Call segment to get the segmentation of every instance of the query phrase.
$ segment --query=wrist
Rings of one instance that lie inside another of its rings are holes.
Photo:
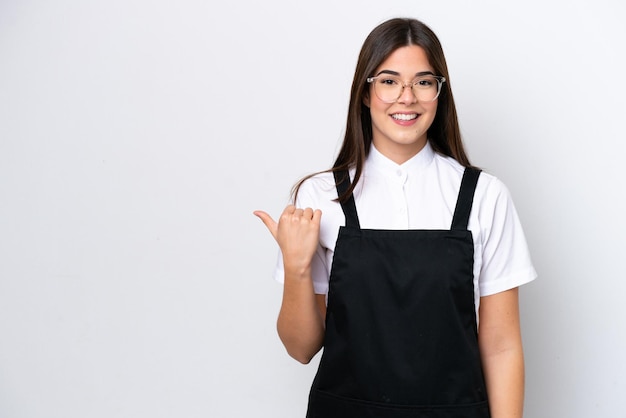
[[[310,265],[294,265],[285,263],[284,268],[285,280],[302,280],[311,279],[311,269]]]

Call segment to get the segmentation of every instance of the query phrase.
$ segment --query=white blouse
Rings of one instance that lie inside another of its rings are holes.
[[[399,166],[372,147],[364,166],[363,174],[354,191],[354,195],[361,229],[450,229],[464,168],[455,159],[436,153],[428,143],[418,154]],[[492,175],[482,172],[477,185],[468,227],[472,232],[474,243],[474,276],[475,304],[477,311],[481,297],[504,291],[532,281],[537,275],[531,261],[525,237],[516,211],[508,190],[502,182]],[[339,203],[332,200],[338,198],[333,173],[322,173],[308,180],[301,186],[295,205],[300,208],[309,207],[322,210],[319,246],[313,261],[312,270],[314,289],[317,294],[326,294],[339,227],[345,225],[345,218]],[[280,282],[284,280],[282,257],[279,252],[274,278]]]

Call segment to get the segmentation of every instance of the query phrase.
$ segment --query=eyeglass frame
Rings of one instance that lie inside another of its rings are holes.
[[[424,74],[416,77],[410,82],[406,83],[399,79],[398,77],[386,75],[388,77],[396,79],[400,81],[402,88],[398,96],[395,100],[391,101],[386,101],[380,98],[376,92],[376,88],[374,84],[374,91],[376,95],[379,99],[385,103],[396,103],[400,98],[404,92],[406,87],[411,87],[411,91],[417,100],[417,96],[413,90],[413,86],[416,85],[416,80],[422,78],[427,77],[431,77],[436,80],[438,85],[437,89],[437,93],[433,99],[428,101],[421,101],[424,102],[429,103],[433,102],[438,99],[441,93],[443,83],[447,81],[444,76],[438,76],[430,74]],[[366,78],[366,83],[371,84],[379,78],[384,76],[383,74],[379,74],[379,75]]]

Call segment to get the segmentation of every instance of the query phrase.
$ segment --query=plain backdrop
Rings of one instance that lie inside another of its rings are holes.
[[[620,1],[379,1],[362,0],[301,2],[282,0],[225,2],[193,0],[0,0],[0,418],[235,417],[301,418],[319,357],[304,367],[288,357],[274,330],[282,289],[271,277],[278,248],[252,210],[263,209],[277,216],[287,202],[291,185],[305,174],[330,167],[343,134],[349,90],[358,51],[369,30],[389,17],[410,16],[423,20],[440,36],[446,54],[464,138],[472,162],[502,179],[510,189],[522,220],[539,278],[520,291],[527,370],[526,418],[624,417],[626,326],[624,119],[626,112],[625,5]]]

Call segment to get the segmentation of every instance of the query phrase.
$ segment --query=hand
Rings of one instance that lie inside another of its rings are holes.
[[[315,210],[310,208],[302,209],[297,208],[293,205],[288,205],[281,215],[278,223],[274,221],[270,215],[262,211],[255,211],[254,214],[261,219],[277,242],[282,252],[286,272],[290,269],[299,272],[309,268],[318,245],[319,239],[320,222],[322,213],[319,209]]]

